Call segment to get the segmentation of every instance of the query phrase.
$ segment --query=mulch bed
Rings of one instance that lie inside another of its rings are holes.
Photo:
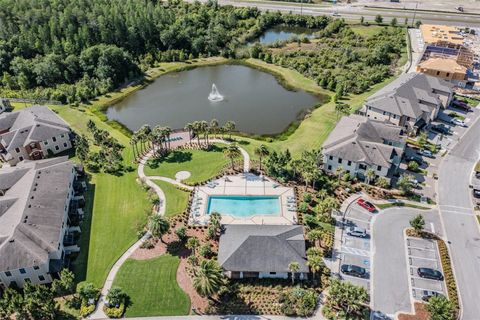
[[[416,302],[414,305],[415,310],[415,314],[399,314],[398,316],[398,320],[429,320],[430,316],[428,312],[426,311],[424,303]]]

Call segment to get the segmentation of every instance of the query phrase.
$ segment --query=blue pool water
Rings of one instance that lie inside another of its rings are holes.
[[[210,196],[208,202],[208,208],[207,213],[217,212],[221,214],[224,214],[239,218],[248,218],[257,215],[280,215],[280,202],[278,197],[268,196]]]

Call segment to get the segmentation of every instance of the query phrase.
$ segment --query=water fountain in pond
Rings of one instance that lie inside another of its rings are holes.
[[[215,84],[213,82],[212,87],[212,89],[208,97],[209,100],[215,102],[222,101],[224,98],[219,92]]]

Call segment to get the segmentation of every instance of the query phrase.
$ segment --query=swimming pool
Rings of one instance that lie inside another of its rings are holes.
[[[209,214],[213,212],[240,218],[249,218],[258,215],[280,216],[280,204],[279,197],[275,196],[209,196],[207,213]]]

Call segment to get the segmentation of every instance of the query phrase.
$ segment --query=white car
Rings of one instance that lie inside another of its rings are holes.
[[[365,238],[367,235],[367,233],[365,229],[357,227],[352,226],[347,229],[347,234],[351,236],[356,237]]]
[[[466,126],[465,122],[456,118],[453,118],[451,121],[451,123],[459,126],[464,127]]]

